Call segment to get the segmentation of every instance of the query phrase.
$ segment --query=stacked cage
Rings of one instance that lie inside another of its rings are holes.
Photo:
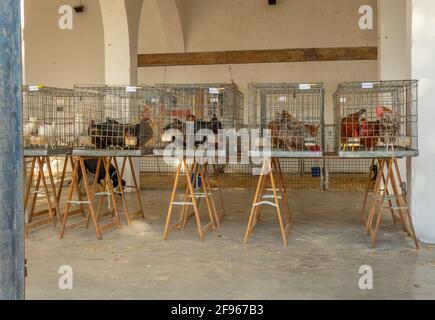
[[[412,157],[418,155],[418,81],[414,80],[399,81],[357,82],[339,84],[337,91],[334,95],[336,135],[340,157],[354,157],[369,158],[374,157],[378,158],[385,157]]]
[[[154,134],[152,117],[159,105],[159,95],[157,90],[151,87],[121,86],[75,86],[75,108],[76,112],[75,125],[75,135],[74,154],[85,156],[140,156],[152,152],[152,142]]]
[[[74,137],[74,91],[72,90],[41,86],[23,86],[23,121],[24,155],[27,157],[38,156],[65,155],[71,153],[73,147]]]
[[[153,120],[155,131],[159,133],[154,141],[154,145],[155,149],[163,149],[174,140],[171,130],[177,130],[183,133],[186,142],[190,137],[194,142],[195,138],[188,135],[194,135],[201,129],[209,129],[217,136],[219,129],[238,129],[243,125],[244,97],[235,84],[161,84],[156,86],[160,92],[160,99],[161,103],[159,107],[153,115]],[[188,124],[192,125],[192,131],[187,129]],[[198,143],[193,143],[197,147]]]
[[[251,83],[249,86],[249,123],[252,128],[261,129],[262,133],[266,129],[270,129],[272,147],[272,151],[278,157],[309,158],[322,156],[323,148],[323,133],[324,93],[323,84],[319,83],[315,84],[286,84],[288,83],[275,84]]]

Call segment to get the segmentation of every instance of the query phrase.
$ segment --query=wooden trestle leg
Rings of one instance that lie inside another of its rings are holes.
[[[280,228],[282,240],[285,246],[288,246],[287,235],[291,222],[291,217],[287,199],[287,192],[279,161],[277,158],[264,159],[260,174],[255,195],[253,201],[247,227],[245,232],[244,241],[245,245],[248,242],[249,238],[253,231],[261,213],[262,207],[266,205],[274,207],[276,211]],[[266,194],[268,190],[271,194]],[[270,198],[274,201],[269,201]]]
[[[73,166],[72,180],[68,196],[64,215],[62,220],[61,229],[59,233],[59,238],[63,239],[65,231],[87,226],[88,226],[90,219],[93,222],[98,240],[102,240],[102,232],[114,228],[122,228],[116,206],[113,189],[109,173],[110,165],[106,158],[98,158],[97,170],[95,176],[99,176],[99,171],[102,166],[106,173],[103,185],[104,190],[109,190],[98,193],[96,191],[96,186],[97,182],[94,178],[94,183],[91,188],[87,171],[84,162],[87,158],[81,157],[74,157]],[[94,208],[94,201],[95,197],[109,197],[113,208],[112,221],[103,225],[99,224],[102,198],[100,198],[100,203],[98,211]],[[82,206],[86,205],[88,210],[87,217],[76,223],[67,226],[68,219],[71,214],[70,210],[72,205],[78,205]],[[80,169],[84,187],[86,199],[82,201],[78,179],[78,173]],[[74,201],[73,196],[75,190],[78,198]]]
[[[131,221],[138,217],[143,219],[145,218],[144,211],[140,194],[140,188],[136,176],[134,167],[133,162],[131,157],[124,157],[122,162],[121,171],[119,167],[118,161],[116,157],[110,157],[109,160],[109,164],[113,162],[118,180],[119,182],[117,187],[115,190],[115,200],[119,194],[120,198],[121,196],[123,207],[124,212],[127,222],[127,224],[130,225]],[[122,181],[124,177],[127,162],[129,166],[133,177],[133,186],[127,186],[133,188],[136,196],[139,207],[139,211],[132,213],[130,213],[127,202],[126,197],[124,190],[122,186]]]
[[[411,213],[407,200],[406,195],[400,193],[399,188],[403,183],[400,173],[398,163],[396,158],[388,158],[384,159],[378,159],[379,168],[378,169],[378,175],[373,190],[372,198],[370,202],[370,208],[368,216],[365,220],[367,231],[371,238],[372,246],[374,248],[376,244],[378,235],[381,225],[383,212],[388,209],[392,215],[394,223],[400,222],[402,228],[413,240],[417,249],[419,248],[418,242],[413,225]],[[369,191],[367,189],[363,208],[362,217],[365,218],[365,209],[368,198]],[[388,206],[384,205],[388,202]]]
[[[171,196],[165,225],[163,233],[163,239],[167,240],[170,230],[176,228],[183,229],[191,216],[189,213],[191,207],[193,207],[193,215],[195,218],[198,234],[201,241],[205,240],[205,234],[208,230],[219,228],[219,218],[216,212],[216,208],[213,197],[208,175],[206,173],[206,166],[195,161],[190,168],[186,159],[187,158],[180,158],[177,167],[174,183]],[[203,228],[199,211],[199,201],[203,197],[205,200],[208,214],[210,221]],[[183,201],[179,202],[175,201],[179,182],[183,170],[185,172],[186,184]],[[175,206],[181,206],[181,212],[180,217],[177,223],[171,225],[172,217]],[[200,177],[201,181],[201,186],[202,192],[196,192],[192,182],[196,177]]]
[[[35,156],[37,157],[32,157],[31,166],[26,178],[26,183],[24,197],[24,207],[27,213],[27,222],[25,228],[25,233],[27,237],[29,232],[40,227],[47,224],[51,224],[54,229],[56,226],[56,217],[60,218],[59,202],[52,172],[50,160],[48,156]],[[36,203],[38,195],[43,195],[46,201],[47,209],[35,212]],[[48,214],[48,217],[34,222],[34,218],[41,216]],[[44,171],[44,166],[46,166],[48,173],[49,182],[48,183]],[[36,166],[38,171],[37,178],[34,184],[34,173]],[[32,193],[32,197],[29,209],[29,199]],[[42,191],[41,188],[41,181],[42,183]]]

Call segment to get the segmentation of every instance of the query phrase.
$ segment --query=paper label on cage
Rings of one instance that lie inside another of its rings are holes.
[[[209,88],[209,93],[212,94],[219,94],[219,88]]]
[[[347,99],[345,97],[341,97],[340,100],[341,103],[346,103]]]
[[[311,89],[311,85],[309,84],[300,84],[299,87],[300,90],[307,90]]]
[[[373,83],[369,82],[365,83],[362,83],[362,89],[373,89],[374,85]]]
[[[304,141],[305,146],[308,147],[315,147],[317,144],[317,142],[315,138],[305,138]]]
[[[29,91],[39,91],[39,88],[41,87],[37,86],[30,86],[28,87]]]
[[[136,92],[137,91],[137,87],[129,86],[126,87],[126,92]]]

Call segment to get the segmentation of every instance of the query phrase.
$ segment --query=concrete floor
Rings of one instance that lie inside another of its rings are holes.
[[[181,232],[174,231],[166,243],[160,239],[170,191],[146,191],[141,194],[145,205],[146,220],[137,220],[129,227],[105,233],[102,241],[96,240],[93,229],[80,229],[67,233],[64,240],[58,240],[54,231],[47,226],[32,232],[26,243],[28,270],[26,295],[28,299],[418,299],[435,299],[435,249],[423,244],[420,251],[415,250],[412,241],[404,235],[399,227],[393,226],[390,217],[386,215],[376,250],[370,249],[370,241],[359,221],[359,214],[362,195],[358,193],[291,193],[289,196],[294,217],[288,248],[283,247],[273,212],[264,211],[263,218],[247,246],[241,244],[253,193],[246,191],[225,191],[227,215],[223,221],[221,230],[208,233],[205,241],[200,243],[191,220],[187,229]],[[61,291],[58,287],[58,268],[63,265],[70,265],[74,272],[74,290]],[[360,265],[371,265],[374,273],[374,289],[362,291],[358,285]]]

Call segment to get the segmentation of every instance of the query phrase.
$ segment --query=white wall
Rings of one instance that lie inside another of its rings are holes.
[[[268,6],[266,1],[238,0],[177,0],[183,30],[186,51],[231,50],[312,47],[359,46],[374,46],[378,43],[376,31],[361,31],[358,27],[358,9],[361,4],[371,4],[376,10],[376,0],[280,0],[275,8]],[[81,83],[105,83],[104,29],[98,0],[85,0],[86,12],[81,15],[74,15],[74,31],[62,31],[57,26],[59,16],[58,9],[62,4],[78,4],[72,0],[25,0],[25,35],[26,82],[66,87]],[[154,84],[161,82],[229,82],[232,78],[244,92],[249,82],[305,82],[324,81],[326,86],[327,121],[332,121],[332,94],[339,81],[377,79],[377,64],[374,60],[353,62],[291,63],[232,65],[232,75],[228,66],[200,66],[167,68],[165,77],[165,68],[141,68],[138,72],[138,83]],[[171,35],[165,33],[162,20],[168,17],[168,13],[159,11],[160,0],[145,0],[141,14],[139,37],[139,53],[153,53],[166,52],[173,47]]]
[[[84,0],[83,3],[86,7],[86,12],[80,15],[74,14],[74,30],[60,30],[58,26],[58,20],[60,16],[58,12],[60,5],[77,5],[79,1],[71,0],[25,0],[25,27],[24,31],[25,49],[25,78],[27,84],[42,84],[67,88],[77,84],[97,84],[104,83],[104,36],[99,0]]]
[[[364,4],[371,4],[376,10],[376,0],[278,0],[277,6],[268,6],[267,1],[237,0],[185,0],[184,15],[187,51],[222,50],[245,50],[254,49],[327,47],[342,46],[365,46],[376,45],[376,31],[361,31],[358,26],[358,8]]]
[[[408,29],[410,28],[409,22],[410,18],[406,0],[378,0],[378,71],[380,80],[402,80],[411,78],[411,48]],[[402,179],[406,182],[410,180],[410,171],[406,168],[410,166],[412,159],[399,159],[398,162]]]
[[[139,29],[139,47],[138,49],[139,53],[156,53],[167,52],[167,48],[164,30],[158,7],[156,1],[158,0],[144,0],[141,15]]]
[[[180,7],[186,47],[186,51],[209,51],[325,47],[354,46],[377,46],[377,30],[363,31],[358,28],[358,10],[361,4],[371,4],[376,13],[377,0],[280,0],[276,7],[267,6],[267,1],[237,0],[178,0],[184,4]],[[326,86],[326,120],[332,123],[332,95],[338,83],[342,81],[378,79],[377,61],[332,62],[257,64],[233,65],[230,72],[228,65],[155,68],[140,68],[138,72],[138,81],[145,84],[168,83],[229,82],[233,79],[245,94],[245,101],[247,101],[246,89],[248,82],[324,82]],[[161,24],[155,17],[157,8],[154,0],[145,0],[139,36],[139,53],[150,53],[167,52],[168,44],[164,42],[165,36]]]
[[[419,137],[420,157],[413,160],[412,169],[412,204],[414,221],[418,237],[422,242],[435,243],[435,191],[433,185],[435,178],[435,132],[434,128],[435,114],[435,53],[435,8],[433,0],[412,0],[413,9],[412,18],[412,77],[420,80],[419,87]]]
[[[408,37],[407,9],[406,0],[378,0],[378,14],[379,12],[378,26],[379,42],[378,40],[379,60],[379,76],[380,80],[396,80],[409,79],[411,72],[411,48]]]

